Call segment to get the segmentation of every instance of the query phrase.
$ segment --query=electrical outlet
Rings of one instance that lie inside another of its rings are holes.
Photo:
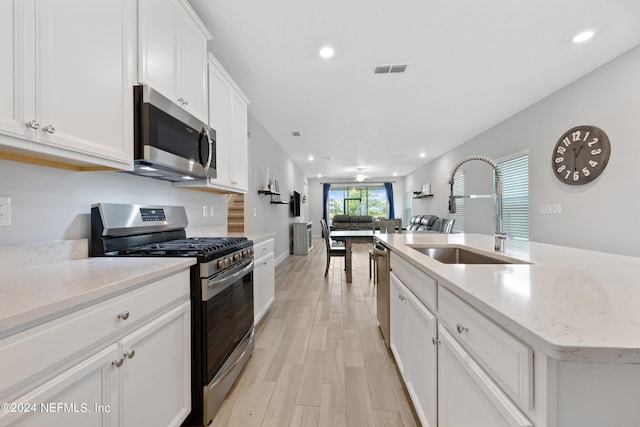
[[[552,214],[552,205],[548,204],[541,204],[543,205],[538,205],[538,214],[543,215],[547,215]]]
[[[206,218],[207,216],[208,218],[208,206],[204,205],[202,207],[202,216]]]
[[[561,214],[561,204],[554,204],[551,206],[552,212],[552,214]]]
[[[0,226],[10,226],[12,222],[11,221],[11,198],[8,196],[0,196]]]

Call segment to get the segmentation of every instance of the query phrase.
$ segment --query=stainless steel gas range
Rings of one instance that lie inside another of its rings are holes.
[[[184,425],[204,426],[210,424],[219,407],[252,353],[254,345],[253,277],[253,242],[244,237],[187,238],[185,229],[188,223],[184,207],[172,206],[150,206],[101,203],[91,207],[91,223],[90,256],[197,257],[197,264],[191,269],[192,402],[192,412]]]

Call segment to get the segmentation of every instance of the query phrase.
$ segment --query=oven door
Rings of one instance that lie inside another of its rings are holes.
[[[204,355],[203,384],[210,384],[216,376],[220,377],[225,373],[220,371],[225,366],[232,366],[235,361],[229,360],[237,346],[252,329],[254,323],[253,268],[253,259],[249,258],[238,265],[213,277],[202,280],[203,309],[205,330],[203,334],[204,341],[203,346]]]

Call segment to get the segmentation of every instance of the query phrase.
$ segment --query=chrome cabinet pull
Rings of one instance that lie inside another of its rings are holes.
[[[127,320],[129,318],[130,314],[128,311],[123,311],[125,312],[120,313],[117,315],[118,319],[125,320]]]
[[[187,100],[185,99],[183,99],[183,105],[186,106],[189,104]]]
[[[184,105],[184,99],[185,98],[181,97],[177,99],[178,103],[182,105]]]
[[[432,337],[432,344],[434,345],[438,345],[441,341],[436,339],[435,337]]]
[[[40,124],[35,120],[30,120],[30,121],[26,123],[26,127],[30,128],[31,129],[37,130],[39,128]]]
[[[398,295],[398,297],[401,301],[405,301],[406,300],[406,296],[402,295]]]
[[[112,361],[112,366],[114,366],[118,368],[122,366],[124,362],[124,360],[125,359],[121,358],[120,359]]]
[[[128,359],[132,359],[135,355],[135,350],[124,351],[124,356],[128,358]]]
[[[47,125],[42,129],[44,133],[53,134],[54,134],[55,130],[54,126],[50,125]]]
[[[462,334],[464,332],[468,332],[469,330],[468,328],[459,323],[457,324],[456,325],[456,329],[459,334]]]

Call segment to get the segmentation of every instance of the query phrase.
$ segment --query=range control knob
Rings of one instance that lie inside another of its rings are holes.
[[[233,256],[233,261],[237,262],[238,261],[241,259],[241,254],[239,253],[235,253]]]
[[[217,268],[221,269],[225,268],[225,259],[222,258],[217,261]]]

